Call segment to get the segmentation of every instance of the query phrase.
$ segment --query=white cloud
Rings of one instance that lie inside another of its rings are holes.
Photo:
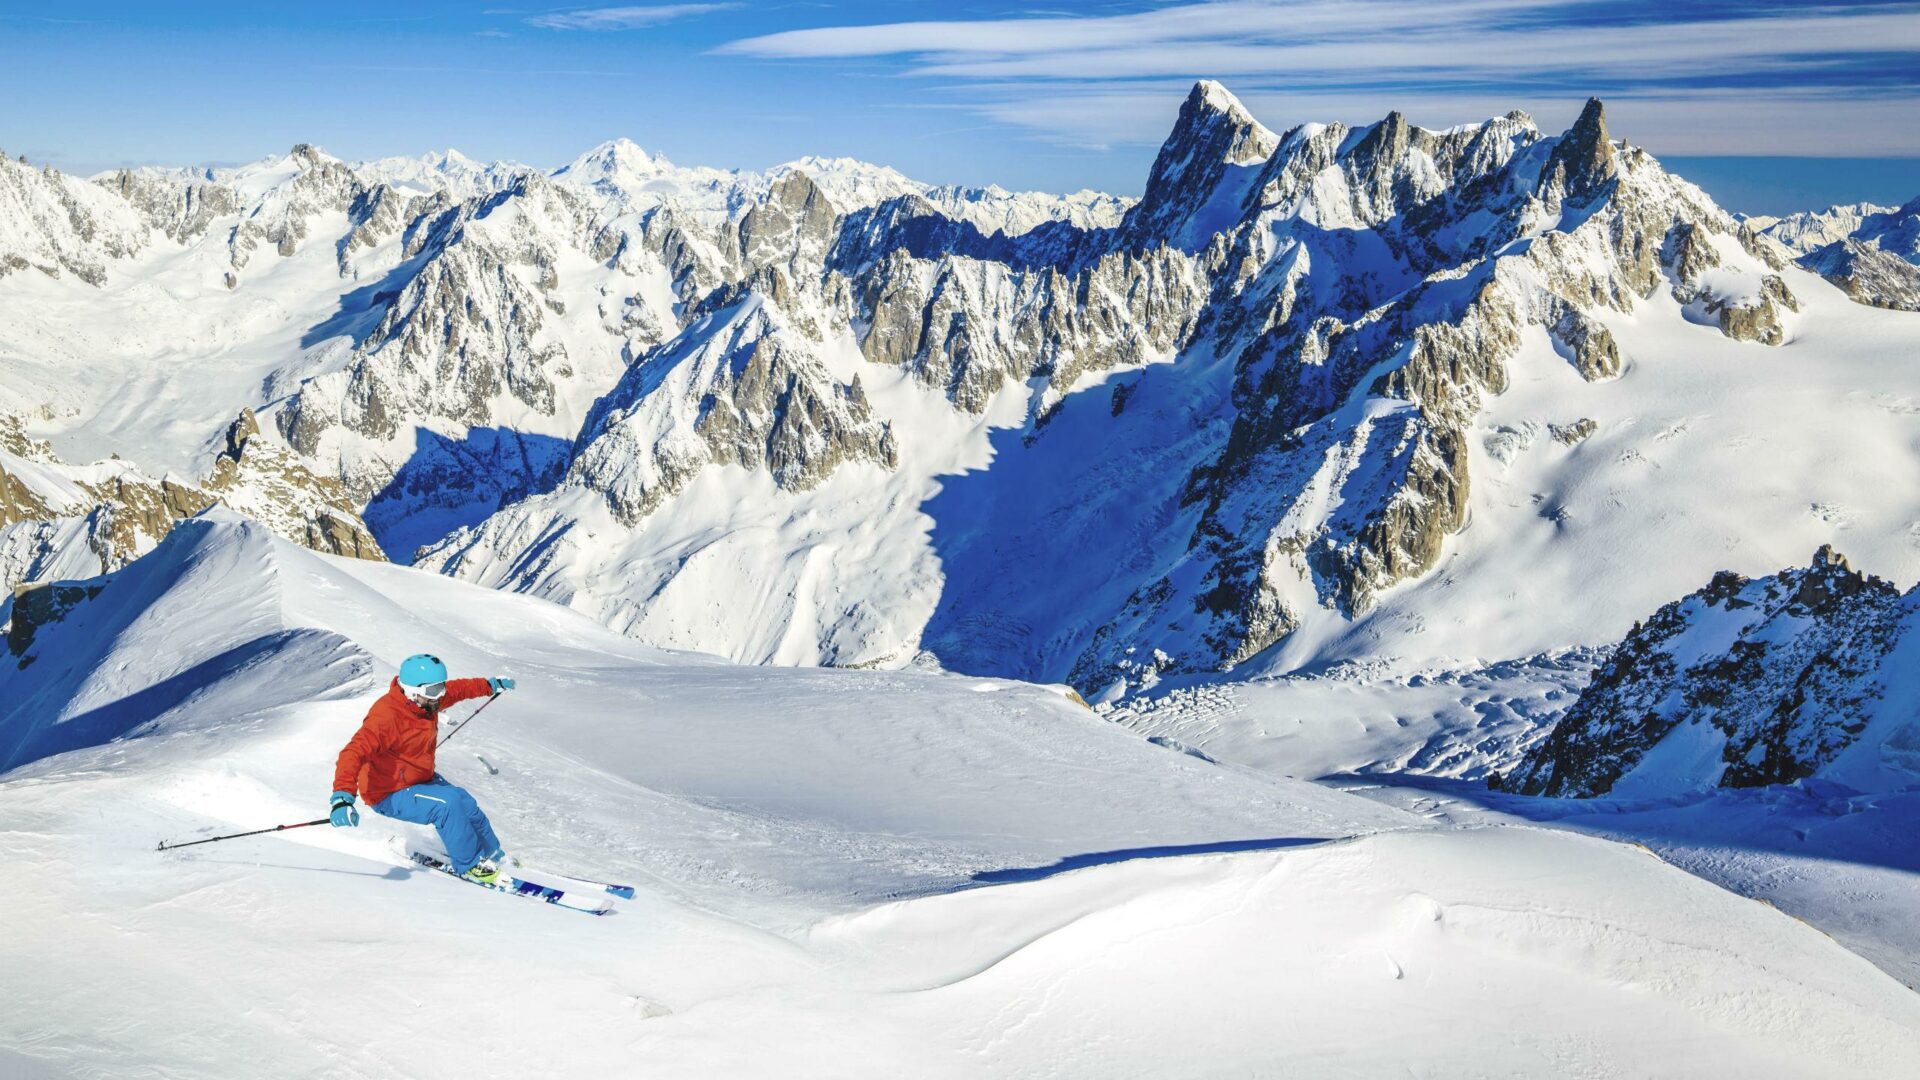
[[[1205,42],[1276,41],[1336,33],[1470,26],[1496,15],[1562,6],[1565,0],[1469,0],[1448,4],[1402,0],[1306,0],[1287,4],[1226,0],[1173,6],[1139,14],[919,22],[819,28],[771,34],[728,43],[719,52],[782,58],[875,56],[908,54],[1028,56]]]
[[[525,21],[534,27],[561,30],[615,31],[648,27],[675,20],[739,7],[739,3],[686,3],[682,4],[613,7],[555,12],[529,18]]]
[[[1910,97],[1879,95],[1870,87],[1833,87],[1816,90],[1764,90],[1614,93],[1606,96],[1611,133],[1664,154],[1901,157],[1917,153],[1912,133],[1920,111]],[[1584,105],[1585,95],[1577,93],[1503,93],[1489,90],[1436,88],[1420,91],[1268,88],[1241,86],[1235,91],[1252,113],[1277,131],[1310,121],[1339,121],[1355,125],[1370,123],[1397,109],[1418,125],[1438,130],[1523,108],[1549,133],[1569,127]],[[1172,125],[1188,84],[1157,81],[1123,86],[1080,85],[1045,94],[1015,92],[1012,86],[997,87],[965,107],[1048,143],[1084,149],[1159,145]]]
[[[1625,20],[1603,0],[1333,0],[1208,0],[1122,15],[1032,17],[825,27],[731,41],[717,52],[764,58],[897,58],[907,75],[936,80],[973,110],[1051,141],[1088,146],[1158,141],[1192,78],[1225,78],[1260,116],[1278,126],[1311,119],[1372,120],[1394,107],[1433,126],[1479,119],[1522,106],[1548,119],[1579,107],[1588,87],[1606,87],[1618,131],[1672,153],[1920,154],[1920,91],[1908,86],[1805,86],[1811,74],[1831,84],[1854,81],[1834,70],[1850,63],[1884,66],[1888,54],[1920,54],[1920,6],[1807,7],[1775,14],[1716,19],[1669,16],[1657,22]],[[1749,87],[1733,91],[1711,87],[1714,80]]]
[[[1920,51],[1920,16],[1887,14],[1848,14],[1807,17],[1750,18],[1654,25],[1507,30],[1429,25],[1416,34],[1385,35],[1366,33],[1301,43],[1245,43],[1237,41],[1174,41],[1042,54],[966,55],[949,50],[917,70],[923,75],[980,78],[1034,77],[1119,78],[1205,72],[1221,76],[1270,73],[1482,78],[1571,71],[1590,72],[1613,78],[1704,74],[1743,69],[1758,60],[1789,55],[1835,55]]]

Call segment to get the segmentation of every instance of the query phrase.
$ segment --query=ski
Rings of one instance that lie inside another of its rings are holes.
[[[457,880],[493,891],[535,899],[559,907],[594,915],[610,914],[613,907],[611,900],[601,898],[583,897],[568,893],[564,890],[535,882],[503,872],[495,883],[478,882],[457,873],[451,864],[436,856],[405,846],[404,851],[409,859],[420,866],[440,872]]]
[[[504,865],[518,872],[524,872],[540,880],[557,879],[564,885],[586,886],[587,891],[599,890],[622,899],[633,899],[636,893],[635,886],[611,883],[547,868],[529,868],[515,855],[507,854]],[[409,856],[416,850],[400,838],[395,838],[393,843],[396,851]],[[443,852],[436,848],[425,852],[432,858],[444,862],[446,857]]]
[[[623,899],[633,899],[635,895],[635,886],[609,883],[559,871],[547,870],[538,870],[538,874],[560,879],[570,883],[594,888]],[[516,859],[515,865],[520,866]]]

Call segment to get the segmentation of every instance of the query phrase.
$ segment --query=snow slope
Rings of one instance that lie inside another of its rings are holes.
[[[1546,798],[1489,790],[1483,782],[1406,774],[1330,777],[1331,786],[1417,813],[1438,824],[1490,827],[1527,823],[1595,835],[1644,846],[1670,864],[1808,922],[1911,988],[1920,986],[1920,857],[1910,840],[1920,821],[1920,790],[1863,792],[1823,778],[1769,787],[1644,796]]]
[[[217,509],[189,523],[33,636],[27,665],[0,669],[0,730],[12,768],[0,778],[0,822],[12,870],[36,887],[9,892],[0,964],[33,977],[0,980],[0,1062],[24,1075],[447,1076],[502,1072],[827,1076],[1543,1075],[1577,1063],[1591,1076],[1896,1075],[1920,1048],[1920,998],[1806,926],[1613,843],[1523,828],[1451,830],[1342,792],[1227,767],[1151,744],[1045,689],[941,675],[748,668],[642,646],[554,606],[400,568],[313,555]],[[461,672],[514,674],[523,682],[448,746],[440,765],[488,805],[508,846],[528,860],[634,881],[640,893],[606,920],[546,909],[398,867],[381,840],[397,826],[370,815],[356,832],[314,829],[157,855],[153,842],[310,817],[322,805],[333,755],[399,656],[432,647]]]
[[[1409,665],[1505,660],[1569,646],[1611,644],[1639,618],[1725,568],[1756,577],[1799,562],[1829,542],[1902,586],[1920,579],[1920,351],[1920,316],[1862,307],[1804,272],[1784,274],[1802,300],[1791,342],[1775,350],[1736,341],[1676,318],[1671,298],[1655,295],[1631,316],[1603,315],[1627,363],[1620,378],[1594,384],[1581,379],[1538,331],[1522,346],[1505,393],[1489,400],[1469,442],[1473,485],[1467,526],[1448,542],[1433,573],[1385,592],[1375,610],[1350,623],[1323,609],[1277,651],[1269,671],[1349,660],[1404,657]],[[1553,431],[1593,419],[1594,433],[1570,445]]]
[[[1851,570],[1840,555],[1824,548],[1811,565],[1750,581],[1731,572],[1649,614],[1612,649],[1574,650],[1501,663],[1408,672],[1390,661],[1344,663],[1322,673],[1182,688],[1103,709],[1107,716],[1162,743],[1279,774],[1309,776],[1436,820],[1459,823],[1537,822],[1646,845],[1672,864],[1806,920],[1910,986],[1920,986],[1920,856],[1910,842],[1920,817],[1920,638],[1915,592]]]

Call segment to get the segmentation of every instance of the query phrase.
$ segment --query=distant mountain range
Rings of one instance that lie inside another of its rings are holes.
[[[318,550],[403,562],[567,604],[637,638],[759,662],[951,669],[1061,682],[1108,701],[1177,682],[1309,670],[1345,659],[1503,658],[1618,640],[1632,622],[1724,568],[1757,575],[1830,540],[1901,580],[1920,574],[1920,419],[1912,367],[1920,339],[1920,203],[1742,220],[1611,132],[1598,100],[1565,133],[1544,133],[1522,112],[1438,132],[1404,119],[1268,130],[1216,83],[1190,93],[1138,199],[925,186],[879,165],[812,157],[755,174],[676,166],[622,139],[552,172],[443,154],[348,164],[310,146],[236,170],[131,169],[82,180],[13,160],[0,165],[0,568],[7,585],[110,571],[216,500]]]

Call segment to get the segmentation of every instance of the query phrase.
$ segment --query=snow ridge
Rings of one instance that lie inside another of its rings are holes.
[[[1920,586],[1903,594],[1888,581],[1853,571],[1843,556],[1823,546],[1809,566],[1755,581],[1727,571],[1690,596],[1666,605],[1624,639],[1553,733],[1495,786],[1531,794],[1586,797],[1614,793],[1654,796],[1713,786],[1744,787],[1792,783],[1813,775],[1844,778],[1866,791],[1904,785],[1916,774],[1912,657],[1920,645]]]

